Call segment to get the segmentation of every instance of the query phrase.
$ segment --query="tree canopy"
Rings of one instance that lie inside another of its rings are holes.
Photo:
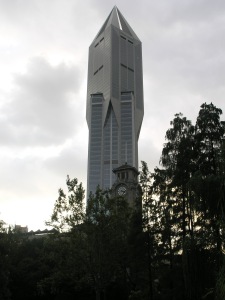
[[[122,196],[112,197],[111,191],[104,191],[98,187],[95,193],[90,195],[85,205],[85,190],[77,178],[66,177],[67,192],[60,188],[50,217],[46,224],[54,229],[42,236],[33,234],[22,234],[13,230],[5,230],[4,222],[0,221],[0,299],[8,300],[27,299],[52,299],[109,300],[113,299],[168,300],[189,300],[210,299],[221,300],[225,299],[225,265],[224,252],[225,228],[225,123],[220,120],[223,111],[213,105],[204,103],[200,108],[195,125],[180,113],[175,115],[166,133],[159,166],[150,172],[147,163],[143,161],[139,181],[142,192],[142,221]]]

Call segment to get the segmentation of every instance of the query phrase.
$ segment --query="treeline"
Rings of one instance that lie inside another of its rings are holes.
[[[166,279],[169,289],[160,292],[168,295],[161,299],[214,299],[221,300],[225,298],[224,247],[225,200],[225,124],[219,120],[223,111],[212,104],[205,103],[201,106],[195,126],[181,114],[177,114],[171,123],[171,127],[166,133],[166,141],[163,147],[160,163],[163,168],[155,168],[154,173],[149,173],[146,163],[142,163],[141,183],[143,191],[143,225],[148,237],[148,248],[150,260],[149,266],[152,299],[154,299],[154,278],[158,279],[159,283]],[[168,265],[167,272],[156,275],[163,265],[165,257]],[[177,272],[181,273],[177,279]]]
[[[129,207],[123,197],[111,198],[109,192],[98,189],[95,194],[90,196],[88,207],[84,207],[84,190],[81,184],[75,179],[67,178],[68,195],[60,188],[58,198],[55,203],[52,215],[48,224],[55,229],[55,233],[46,235],[42,237],[33,235],[10,232],[2,233],[0,241],[1,253],[0,265],[1,269],[1,275],[0,299],[90,299],[128,299],[131,294],[140,294],[141,278],[144,267],[142,242],[137,241],[141,238],[142,231],[140,214],[137,210],[137,216]]]
[[[53,234],[48,234],[42,237],[33,236],[10,231],[6,233],[1,225],[0,246],[0,299],[16,300],[21,299],[50,299],[109,300],[113,299],[170,300],[197,300],[202,299],[225,300],[224,226],[225,228],[225,125],[220,119],[222,111],[211,104],[205,104],[201,106],[195,125],[180,114],[176,114],[170,128],[166,133],[166,141],[163,147],[160,163],[161,168],[155,168],[154,172],[149,172],[147,164],[143,161],[140,182],[142,190],[142,218],[138,210],[132,211],[123,197],[111,198],[109,192],[98,189],[94,195],[90,195],[87,208],[84,204],[84,188],[76,179],[67,178],[68,194],[61,189],[48,224],[55,230]]]

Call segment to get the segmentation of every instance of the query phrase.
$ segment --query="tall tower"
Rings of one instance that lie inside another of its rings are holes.
[[[116,177],[112,170],[126,163],[138,170],[138,140],[144,113],[143,94],[142,51],[141,42],[116,6],[111,10],[111,12],[89,48],[88,80],[87,97],[87,109],[86,114],[89,131],[88,172],[87,193],[95,192],[97,185],[104,189],[111,188],[116,179]]]

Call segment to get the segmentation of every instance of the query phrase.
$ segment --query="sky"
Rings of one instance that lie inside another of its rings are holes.
[[[7,224],[28,226],[29,230],[44,229],[46,220],[50,218],[59,188],[66,189],[66,177],[77,178],[86,187],[88,132],[85,113],[86,103],[88,57],[88,48],[112,9],[116,5],[142,42],[145,114],[139,141],[139,161],[147,161],[150,171],[158,166],[166,132],[175,114],[180,112],[194,123],[202,103],[212,103],[225,112],[225,0],[141,0],[137,1],[119,0],[115,1],[91,0],[0,0],[0,216]]]

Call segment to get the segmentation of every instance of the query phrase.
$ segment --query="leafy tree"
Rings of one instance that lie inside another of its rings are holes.
[[[37,284],[40,279],[45,275],[46,271],[46,267],[43,263],[42,258],[43,238],[29,239],[28,235],[22,235],[12,234],[11,237],[12,242],[11,246],[10,257],[10,288],[12,295],[12,300],[23,299],[38,299],[37,290]]]
[[[5,227],[5,223],[1,219],[0,224],[0,299],[2,300],[6,300],[10,299],[11,294],[9,288],[9,278],[10,272],[9,267],[10,269],[9,262],[9,250],[10,252],[9,245],[9,241]]]
[[[63,189],[60,188],[58,192],[59,194],[58,198],[55,203],[52,215],[50,221],[46,221],[46,225],[51,226],[60,232],[67,231],[74,229],[79,225],[83,223],[85,216],[85,211],[84,202],[85,192],[81,182],[78,185],[78,181],[76,178],[70,179],[68,175],[66,182],[68,190],[68,196],[64,193]]]
[[[140,182],[143,188],[143,222],[146,239],[146,252],[148,260],[149,295],[149,299],[183,299],[182,283],[179,279],[182,273],[177,263],[175,254],[177,254],[179,250],[177,246],[177,228],[173,224],[173,210],[170,191],[167,184],[168,180],[166,171],[155,168],[154,172],[150,174],[146,163],[142,161],[142,170],[140,178]],[[177,277],[173,276],[177,273]]]
[[[191,249],[193,248],[194,216],[193,201],[191,193],[188,187],[188,183],[196,167],[194,164],[194,156],[195,154],[193,150],[194,142],[194,127],[189,120],[180,113],[175,115],[175,117],[171,123],[172,127],[166,132],[166,142],[162,150],[161,163],[164,169],[162,170],[157,170],[158,175],[154,174],[155,182],[154,186],[157,186],[157,179],[159,174],[164,174],[164,189],[160,191],[160,199],[164,201],[164,210],[162,220],[167,226],[165,224],[165,236],[168,241],[167,245],[169,245],[171,261],[171,270],[173,267],[172,259],[174,253],[178,253],[180,248],[183,254],[183,258],[188,252],[186,251],[187,239],[191,241]],[[184,263],[183,269],[184,279],[187,293],[193,288],[194,284],[189,284],[187,278],[193,275],[193,268],[186,268]]]
[[[38,295],[42,298],[51,299],[74,299],[74,297],[80,299],[93,299],[86,273],[86,269],[82,259],[80,259],[82,250],[79,246],[78,241],[74,241],[71,235],[60,234],[62,235],[54,235],[49,237],[44,240],[43,249],[42,261],[45,267],[45,272],[42,278],[38,281],[37,286]]]
[[[174,217],[177,218],[177,224],[181,224],[181,228],[179,228],[183,239],[185,238],[188,230],[188,234],[192,234],[193,228],[192,223],[193,225],[192,205],[187,187],[187,184],[191,177],[193,173],[195,167],[193,163],[193,136],[194,128],[189,120],[188,120],[180,114],[176,114],[174,119],[171,123],[172,127],[166,133],[166,137],[167,143],[165,143],[162,151],[161,162],[167,173],[167,185],[169,186],[171,193],[171,200],[174,200],[173,211],[174,209]]]
[[[224,162],[223,143],[225,131],[225,128],[223,124],[220,120],[220,115],[222,114],[222,110],[215,107],[212,103],[207,105],[205,102],[201,107],[196,123],[195,129],[196,147],[198,155],[196,160],[199,170],[200,192],[199,197],[201,208],[204,212],[205,216],[209,221],[213,229],[212,236],[212,243],[215,241],[218,253],[221,253],[222,243],[220,233],[221,229],[219,220],[223,218],[224,206],[224,180],[225,176],[224,169]]]
[[[220,117],[223,111],[212,104],[212,103],[208,104],[204,103],[201,106],[197,119],[195,127],[195,147],[197,154],[196,163],[203,176],[214,174],[215,175],[219,173],[221,169],[220,168],[221,160],[222,146],[225,130],[223,122],[220,121]]]
[[[224,257],[223,260],[222,265],[218,273],[217,278],[215,289],[215,300],[221,300],[225,299],[225,266]]]
[[[98,188],[95,194],[91,195],[88,201],[86,219],[84,223],[84,231],[86,234],[87,238],[88,258],[89,256],[88,265],[90,269],[90,274],[93,281],[96,292],[96,299],[101,299],[101,293],[105,300],[107,288],[114,279],[119,280],[123,282],[125,287],[128,279],[127,274],[127,254],[128,248],[127,250],[129,223],[129,209],[126,201],[121,197],[115,198],[111,198],[108,192],[104,192]]]
[[[82,293],[85,300],[85,295],[87,295],[87,299],[91,298],[90,293],[90,276],[88,275],[87,258],[87,251],[86,234],[83,229],[86,216],[84,202],[85,193],[81,183],[80,184],[76,178],[72,179],[67,176],[66,184],[67,184],[68,193],[67,194],[61,189],[58,190],[59,195],[55,203],[50,220],[46,224],[56,229],[58,233],[46,241],[45,246],[45,253],[47,253],[44,258],[46,264],[51,266],[52,271],[38,283],[38,289],[40,294],[45,296],[48,295],[50,296],[55,295],[63,297],[72,297],[71,295]]]
[[[205,288],[211,289],[216,274],[212,272],[207,276],[209,269],[214,270],[215,248],[217,252],[217,266],[220,266],[220,257],[224,232],[224,192],[225,188],[224,165],[224,123],[220,121],[221,110],[210,104],[203,103],[195,126],[181,114],[176,114],[171,127],[166,133],[166,142],[163,147],[160,163],[163,169],[156,168],[151,175],[144,163],[142,169],[141,182],[144,193],[143,199],[144,227],[152,241],[147,247],[151,254],[151,272],[155,261],[159,254],[170,261],[170,271],[174,273],[178,256],[182,253],[182,269],[187,299],[198,299],[202,296],[211,296]],[[173,280],[170,280],[170,292],[166,295],[174,300],[177,295],[174,291]],[[205,268],[204,275],[200,270]],[[156,277],[152,276],[152,281]],[[152,298],[156,297],[155,293]],[[162,283],[162,276],[160,282]]]
[[[111,295],[113,290],[117,290],[117,295],[121,294],[122,299],[126,299],[132,290],[137,289],[137,267],[138,263],[136,263],[137,251],[129,251],[129,249],[136,249],[135,246],[131,224],[135,218],[123,197],[112,198],[109,191],[103,191],[98,187],[96,193],[89,196],[85,212],[83,203],[84,191],[81,184],[75,179],[71,180],[67,177],[68,194],[67,196],[61,188],[59,191],[59,196],[55,203],[51,219],[47,224],[52,226],[61,232],[56,239],[65,240],[73,258],[71,260],[71,255],[67,253],[67,260],[73,264],[73,268],[77,270],[81,281],[95,291],[96,299],[110,299],[109,290]],[[39,287],[42,292],[46,293],[47,282],[55,282],[55,274],[52,274],[41,281]],[[76,274],[72,275],[78,281]],[[62,262],[65,267],[67,262]],[[78,264],[82,261],[82,267]]]

